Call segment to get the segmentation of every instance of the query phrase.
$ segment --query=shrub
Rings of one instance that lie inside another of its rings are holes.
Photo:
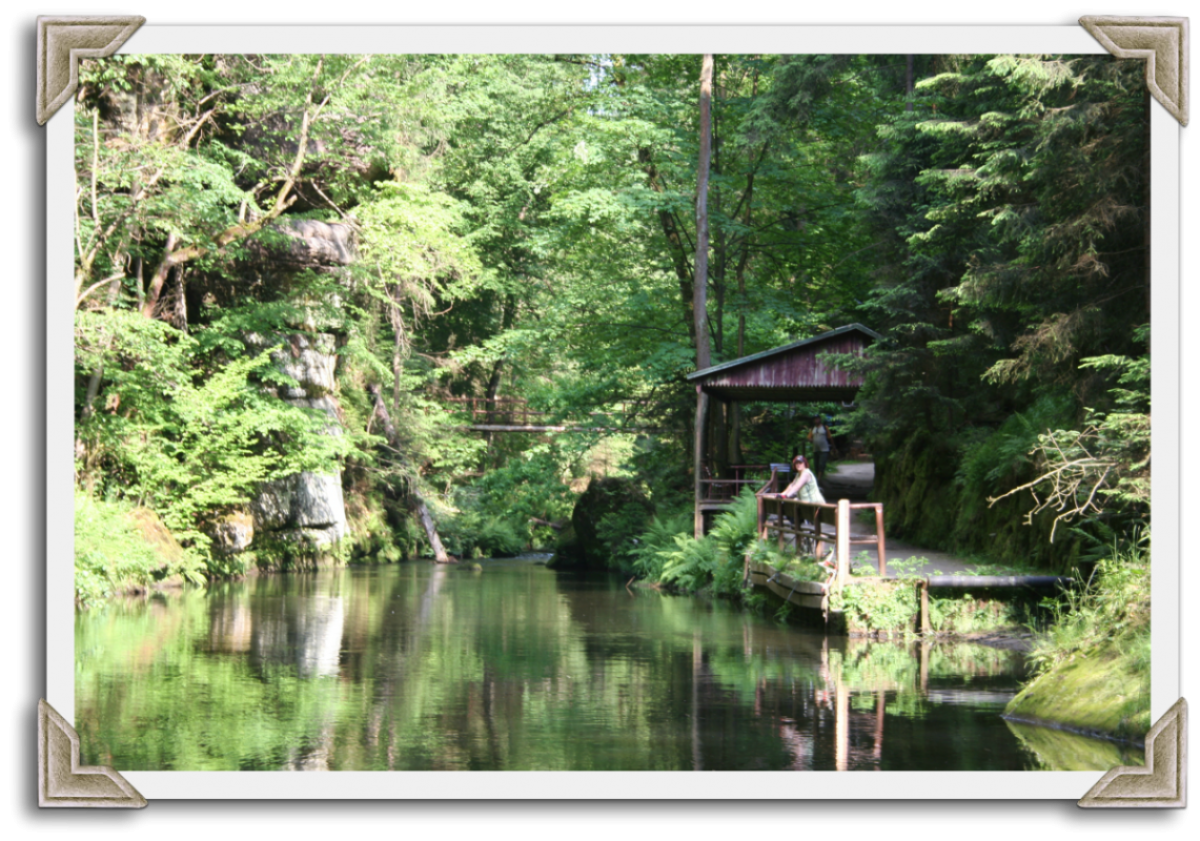
[[[85,492],[75,491],[75,592],[77,601],[85,605],[126,590],[142,588],[171,575],[178,574],[195,583],[203,582],[200,561],[193,555],[182,550],[162,524],[151,512],[124,504],[94,500]]]

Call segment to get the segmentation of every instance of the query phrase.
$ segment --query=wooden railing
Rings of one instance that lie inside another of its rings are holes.
[[[540,418],[548,413],[543,411],[530,409],[527,401],[523,398],[498,397],[491,400],[483,397],[444,397],[446,402],[462,406],[470,416],[472,423],[499,424],[503,423],[516,424],[528,424],[531,417]]]
[[[708,467],[703,468],[705,476],[701,481],[704,493],[701,503],[717,503],[732,502],[746,485],[759,487],[759,493],[774,482],[774,472],[765,486],[763,475],[771,470],[772,465],[731,465],[732,478],[713,478]]]
[[[498,397],[491,400],[484,397],[446,397],[444,401],[454,406],[461,407],[460,411],[469,416],[471,428],[484,431],[605,432],[625,431],[641,433],[658,431],[648,427],[626,426],[629,421],[625,404],[619,404],[613,412],[588,412],[586,421],[581,421],[578,416],[574,419],[551,424],[546,421],[553,413],[543,410],[531,409],[526,399],[518,397]]]
[[[874,544],[877,548],[880,576],[886,576],[886,546],[882,503],[851,503],[843,498],[836,503],[810,503],[780,497],[772,492],[759,491],[758,496],[758,534],[761,539],[768,540],[774,535],[782,552],[786,544],[788,535],[793,536],[798,551],[805,542],[813,547],[813,555],[819,560],[824,557],[824,547],[831,543],[835,549],[835,574],[839,583],[843,583],[850,572],[850,549],[851,545]],[[874,535],[855,536],[851,534],[851,517],[854,510],[874,509],[875,515]],[[831,530],[825,530],[826,525],[831,526]]]

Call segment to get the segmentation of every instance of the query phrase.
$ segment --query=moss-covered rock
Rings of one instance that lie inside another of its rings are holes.
[[[1149,697],[1150,685],[1148,670],[1138,667],[1137,659],[1111,644],[1085,656],[1081,653],[1047,671],[1025,686],[1006,707],[1004,716],[1013,720],[1054,726],[1080,733],[1136,741],[1142,740],[1150,727]]]
[[[1071,572],[1079,557],[1080,541],[1060,528],[1053,543],[1048,539],[1055,512],[1044,512],[1026,524],[1030,501],[1027,496],[1015,495],[989,504],[988,497],[998,495],[1032,477],[1020,472],[989,480],[985,485],[969,485],[959,473],[962,462],[961,447],[953,439],[917,431],[891,448],[880,445],[876,448],[875,477],[872,498],[885,504],[887,534],[930,549],[1008,560],[1018,559],[1030,566],[1056,572]]]
[[[614,562],[622,542],[640,535],[646,529],[653,512],[653,506],[634,482],[624,478],[610,477],[592,481],[576,503],[569,525],[560,532],[554,556],[548,565],[554,567],[605,568],[618,565]]]
[[[149,545],[162,561],[161,568],[165,569],[177,567],[184,559],[184,550],[156,513],[146,507],[137,507],[130,510],[126,515],[129,521],[137,528],[145,542]]]

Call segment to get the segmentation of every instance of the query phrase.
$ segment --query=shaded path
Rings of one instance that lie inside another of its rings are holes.
[[[943,574],[948,575],[970,572],[977,564],[962,560],[948,553],[918,547],[887,535],[886,546],[889,579],[895,577],[898,571],[909,572],[923,576]],[[821,483],[822,492],[829,503],[844,498],[854,501],[867,501],[872,487],[875,472],[873,463],[847,461],[836,464],[836,472],[827,473]],[[861,566],[857,558],[865,551],[869,557],[867,562],[878,571],[878,554],[874,545],[853,546],[852,569]],[[851,518],[851,531],[854,536],[873,535],[873,527]],[[911,563],[913,558],[924,558],[925,562]],[[897,561],[902,562],[897,566],[892,565]]]

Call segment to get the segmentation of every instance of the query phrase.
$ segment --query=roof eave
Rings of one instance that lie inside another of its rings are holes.
[[[876,340],[882,340],[882,335],[858,323],[853,323],[825,333],[776,348],[771,349],[703,369],[686,376],[689,381],[699,379],[716,372],[726,370],[800,348],[807,345],[852,331],[862,332]]]

